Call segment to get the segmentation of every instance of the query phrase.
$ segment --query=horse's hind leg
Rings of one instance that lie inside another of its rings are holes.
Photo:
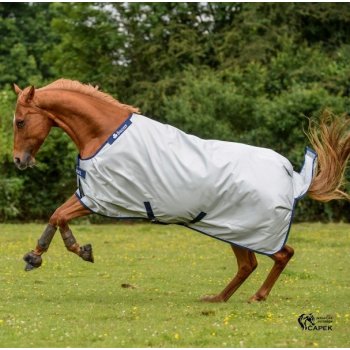
[[[254,253],[246,249],[231,245],[232,248],[237,260],[238,270],[235,276],[230,283],[226,286],[222,292],[217,295],[210,296],[206,296],[201,299],[202,301],[213,302],[226,302],[233,294],[243,283],[254,270],[257,266],[257,261]]]
[[[91,245],[80,247],[68,226],[68,221],[78,217],[90,214],[91,212],[82,206],[74,194],[70,199],[57,209],[51,217],[48,225],[44,232],[38,241],[38,243],[35,249],[24,256],[24,259],[27,263],[25,270],[28,271],[41,266],[42,260],[41,255],[48,250],[49,246],[58,226],[63,240],[67,249],[75,253],[84,259],[84,260],[93,262]]]
[[[269,274],[263,284],[257,292],[250,299],[251,302],[256,301],[262,301],[266,299],[275,283],[286,266],[294,254],[294,251],[292,247],[285,245],[280,251],[270,256],[274,260],[274,264]]]

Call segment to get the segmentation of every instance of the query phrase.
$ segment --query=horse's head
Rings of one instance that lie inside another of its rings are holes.
[[[32,86],[26,88],[22,91],[18,86],[14,84],[14,90],[18,96],[17,101],[13,124],[14,130],[14,161],[16,166],[21,170],[26,168],[35,164],[35,155],[49,133],[51,128],[53,125],[53,121],[48,117],[48,113],[39,108],[36,103],[35,88]]]

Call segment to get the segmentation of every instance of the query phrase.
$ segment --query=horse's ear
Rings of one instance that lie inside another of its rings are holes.
[[[23,91],[14,83],[13,86],[14,92],[18,95]]]
[[[33,86],[31,86],[29,91],[26,95],[25,99],[26,103],[30,103],[33,100],[35,92],[35,87]]]

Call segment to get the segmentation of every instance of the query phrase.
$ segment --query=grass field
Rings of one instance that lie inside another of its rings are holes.
[[[350,225],[340,224],[299,224],[293,226],[289,241],[296,251],[295,255],[266,302],[250,304],[246,302],[263,281],[271,265],[271,259],[258,255],[259,267],[227,304],[208,304],[198,301],[199,296],[220,291],[236,271],[235,260],[228,245],[181,227],[144,224],[126,225],[122,224],[108,225],[72,225],[73,232],[81,244],[93,243],[95,264],[87,263],[65,250],[59,234],[55,237],[40,269],[30,272],[24,272],[23,254],[32,249],[45,225],[13,225],[1,224],[0,228],[1,258],[0,347],[345,347],[350,346],[349,332],[350,328]],[[332,331],[302,331],[297,321],[299,315],[312,312],[316,316],[332,315],[333,319]]]

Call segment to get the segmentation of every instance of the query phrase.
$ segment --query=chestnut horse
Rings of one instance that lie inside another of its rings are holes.
[[[75,144],[82,159],[92,156],[118,127],[123,124],[132,113],[138,113],[138,109],[118,102],[110,96],[101,92],[96,88],[73,81],[61,79],[37,90],[32,86],[21,90],[17,85],[13,85],[18,96],[14,120],[14,163],[20,170],[35,165],[35,155],[53,127],[59,127],[68,134]],[[349,195],[340,190],[344,182],[344,175],[350,151],[349,121],[339,118],[324,118],[319,125],[311,124],[308,136],[313,147],[318,155],[318,167],[308,192],[309,196],[314,199],[325,202],[334,199],[344,199],[349,200]],[[51,241],[58,227],[67,249],[87,261],[93,262],[91,245],[80,246],[76,240],[68,225],[72,219],[91,214],[89,210],[82,205],[76,195],[72,195],[68,200],[53,213],[46,228],[38,241],[36,248],[23,257],[27,263],[26,270],[40,267],[42,260],[41,255],[48,250]],[[239,246],[231,245],[237,260],[238,270],[231,282],[218,295],[206,296],[201,300],[212,302],[226,302],[254,270],[257,266],[257,261],[253,251]],[[269,256],[274,262],[272,269],[259,290],[251,297],[249,301],[258,301],[265,300],[283,270],[293,255],[293,248],[285,244],[280,251]]]

